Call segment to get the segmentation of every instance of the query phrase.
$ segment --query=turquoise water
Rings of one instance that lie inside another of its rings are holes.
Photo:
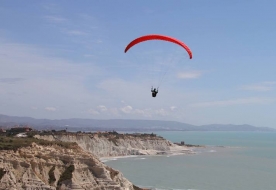
[[[208,148],[199,148],[193,149],[198,153],[190,155],[162,156],[142,156],[118,159],[106,162],[106,164],[121,171],[130,181],[139,186],[160,189],[211,190],[276,190],[276,133],[260,132],[158,132],[157,134],[162,136],[171,141],[176,142],[184,141],[188,144],[195,144],[208,145]]]

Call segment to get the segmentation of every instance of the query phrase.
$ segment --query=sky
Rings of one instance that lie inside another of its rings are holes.
[[[100,1],[91,0],[75,1],[70,0],[52,1],[0,1],[0,114],[15,116],[23,116],[52,119],[80,118],[99,119],[141,119],[178,121],[195,125],[218,124],[248,124],[260,127],[276,127],[275,113],[276,109],[276,56],[275,51],[276,35],[276,0],[233,0],[229,1],[213,0],[182,1],[174,0],[129,1],[125,0],[111,1],[104,0]],[[187,45],[193,53],[193,58],[189,59],[187,52],[181,47],[169,42],[154,40],[138,44],[124,54],[124,49],[133,39],[148,34],[159,34],[179,39]],[[151,86],[160,88],[156,98],[151,98]]]

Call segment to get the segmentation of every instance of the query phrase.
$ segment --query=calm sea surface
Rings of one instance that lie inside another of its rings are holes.
[[[171,190],[175,189],[192,190],[276,190],[276,132],[156,132],[160,135],[173,142],[177,142],[184,141],[188,144],[193,144],[208,145],[207,148],[195,148],[196,154],[190,155],[158,156],[141,156],[116,159],[104,162],[108,165],[121,171],[125,177],[135,184],[142,187],[150,187],[156,189],[164,189]]]

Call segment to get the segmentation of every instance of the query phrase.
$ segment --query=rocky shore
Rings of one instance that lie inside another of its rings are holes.
[[[154,134],[119,134],[115,132],[95,133],[71,133],[67,132],[65,133],[39,134],[34,136],[35,138],[42,139],[50,141],[75,142],[83,149],[95,155],[99,158],[106,157],[124,156],[135,155],[156,155],[173,154],[177,153],[190,154],[194,152],[186,146],[180,146]]]
[[[122,173],[107,166],[99,160],[103,158],[118,156],[141,155],[187,154],[194,153],[186,146],[180,146],[154,134],[119,134],[115,132],[81,133],[57,132],[59,133],[49,132],[36,132],[27,134],[23,137],[18,137],[0,136],[0,190],[4,189],[17,190],[70,190],[143,190],[124,178]]]
[[[31,146],[19,148],[18,150],[1,150],[0,155],[0,189],[2,190],[6,189],[15,190],[52,190],[56,189],[63,190],[70,190],[68,189],[77,190],[142,190],[142,188],[137,187],[125,178],[123,177],[122,173],[107,166],[98,160],[99,159],[90,153],[86,152],[76,145],[68,148],[61,147],[57,145],[52,145],[48,146],[32,143]]]

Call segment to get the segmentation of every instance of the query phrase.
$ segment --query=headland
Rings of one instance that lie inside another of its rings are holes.
[[[64,130],[60,131],[50,130],[52,131],[36,131],[31,128],[13,128],[1,133],[0,140],[0,147],[1,151],[0,156],[0,189],[35,189],[42,190],[63,189],[94,190],[98,189],[109,190],[142,190],[142,188],[137,187],[124,177],[122,173],[105,165],[101,160],[108,157],[138,155],[153,155],[176,154],[191,154],[194,152],[185,145],[180,146],[152,133],[150,134],[141,133],[129,134],[120,134],[115,131],[107,132],[91,132],[87,133],[81,132],[68,132]]]

